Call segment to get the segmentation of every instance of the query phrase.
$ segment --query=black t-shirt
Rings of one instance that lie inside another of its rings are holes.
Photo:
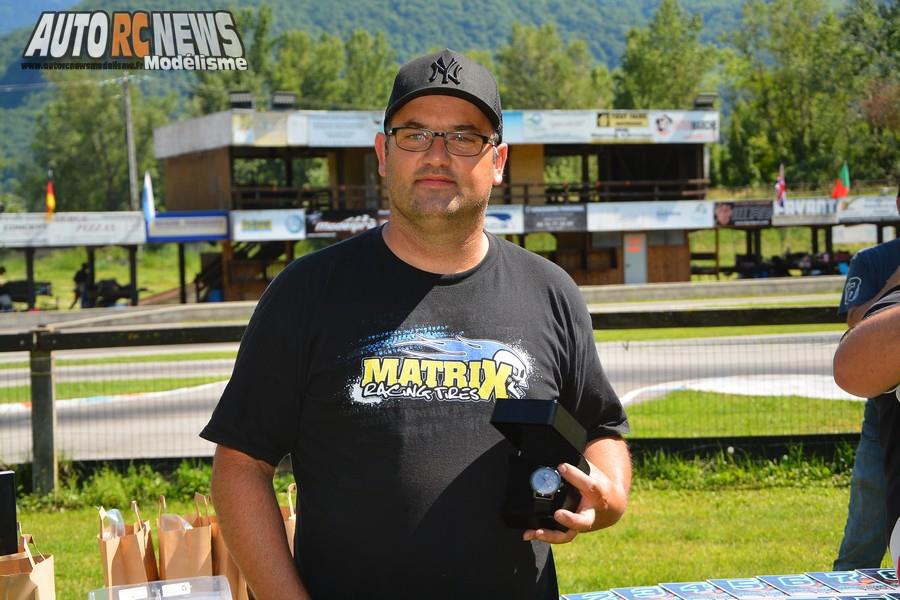
[[[521,541],[522,531],[505,527],[500,516],[508,458],[514,449],[489,423],[495,398],[557,399],[588,429],[588,440],[628,432],[626,416],[601,367],[593,339],[590,317],[577,287],[561,269],[538,256],[492,235],[486,259],[468,272],[444,276],[423,272],[401,261],[387,247],[378,228],[296,261],[277,277],[263,295],[243,338],[232,377],[202,437],[274,464],[290,452],[298,488],[299,510],[295,542],[298,570],[314,598],[365,597],[484,597],[557,598],[556,577],[548,545]]]

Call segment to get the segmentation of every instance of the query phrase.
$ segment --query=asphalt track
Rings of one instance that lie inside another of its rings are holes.
[[[784,335],[598,344],[597,348],[610,381],[626,405],[648,402],[672,390],[691,389],[729,393],[845,399],[853,398],[837,388],[831,377],[831,361],[840,333]],[[105,381],[167,377],[222,377],[219,382],[169,391],[61,400],[57,402],[57,445],[63,457],[78,460],[211,456],[213,446],[196,436],[209,417],[231,371],[231,360],[203,360],[58,367],[55,372],[58,382],[96,380]],[[31,461],[30,407],[25,403],[0,404],[0,461],[12,464]],[[0,371],[0,388],[27,384],[27,370],[4,369]],[[171,347],[167,351],[182,354],[187,351],[234,350],[236,343],[194,347]],[[58,358],[104,356],[104,351],[58,352]],[[166,351],[160,348],[105,351],[108,356]],[[27,360],[27,354],[6,354],[2,361]]]

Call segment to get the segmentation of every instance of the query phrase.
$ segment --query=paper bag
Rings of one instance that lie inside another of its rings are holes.
[[[134,524],[126,525],[124,536],[105,539],[98,534],[99,547],[103,565],[104,583],[105,587],[145,583],[159,579],[150,525],[149,521],[142,520],[136,502],[132,501],[131,506],[137,520]],[[101,534],[102,534],[102,524],[106,511],[99,507]]]
[[[34,544],[32,536],[24,535],[20,541],[19,552],[15,554],[0,556],[0,600],[55,600],[54,562],[52,555],[44,555],[38,552],[36,556],[32,554],[28,544]]]
[[[159,572],[161,580],[213,576],[211,532],[208,517],[203,518],[198,498],[206,498],[199,494],[195,499],[195,514],[182,517],[190,528],[181,528],[169,529],[161,522],[166,508],[165,498],[160,496],[159,517],[157,521],[157,531],[159,543]]]
[[[212,547],[212,563],[213,575],[224,575],[228,580],[232,595],[234,600],[249,600],[253,597],[250,594],[246,580],[230,554],[215,515],[209,515],[208,504],[208,498],[199,494],[195,497],[195,501],[201,498],[206,508],[206,519],[210,527]]]

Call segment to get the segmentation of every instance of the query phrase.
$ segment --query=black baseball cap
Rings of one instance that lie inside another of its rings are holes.
[[[500,98],[497,82],[488,70],[461,54],[449,49],[445,49],[438,53],[414,59],[401,67],[394,81],[393,87],[384,118],[384,126],[386,132],[394,113],[412,99],[427,95],[446,95],[458,97],[474,104],[487,116],[498,136],[498,142],[502,140],[502,114]]]

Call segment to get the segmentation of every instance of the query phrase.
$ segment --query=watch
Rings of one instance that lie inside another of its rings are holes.
[[[554,496],[563,487],[563,481],[561,476],[558,471],[554,468],[546,466],[541,466],[534,470],[530,477],[530,484],[533,491],[535,503],[535,508],[542,512],[547,512],[551,507]]]

